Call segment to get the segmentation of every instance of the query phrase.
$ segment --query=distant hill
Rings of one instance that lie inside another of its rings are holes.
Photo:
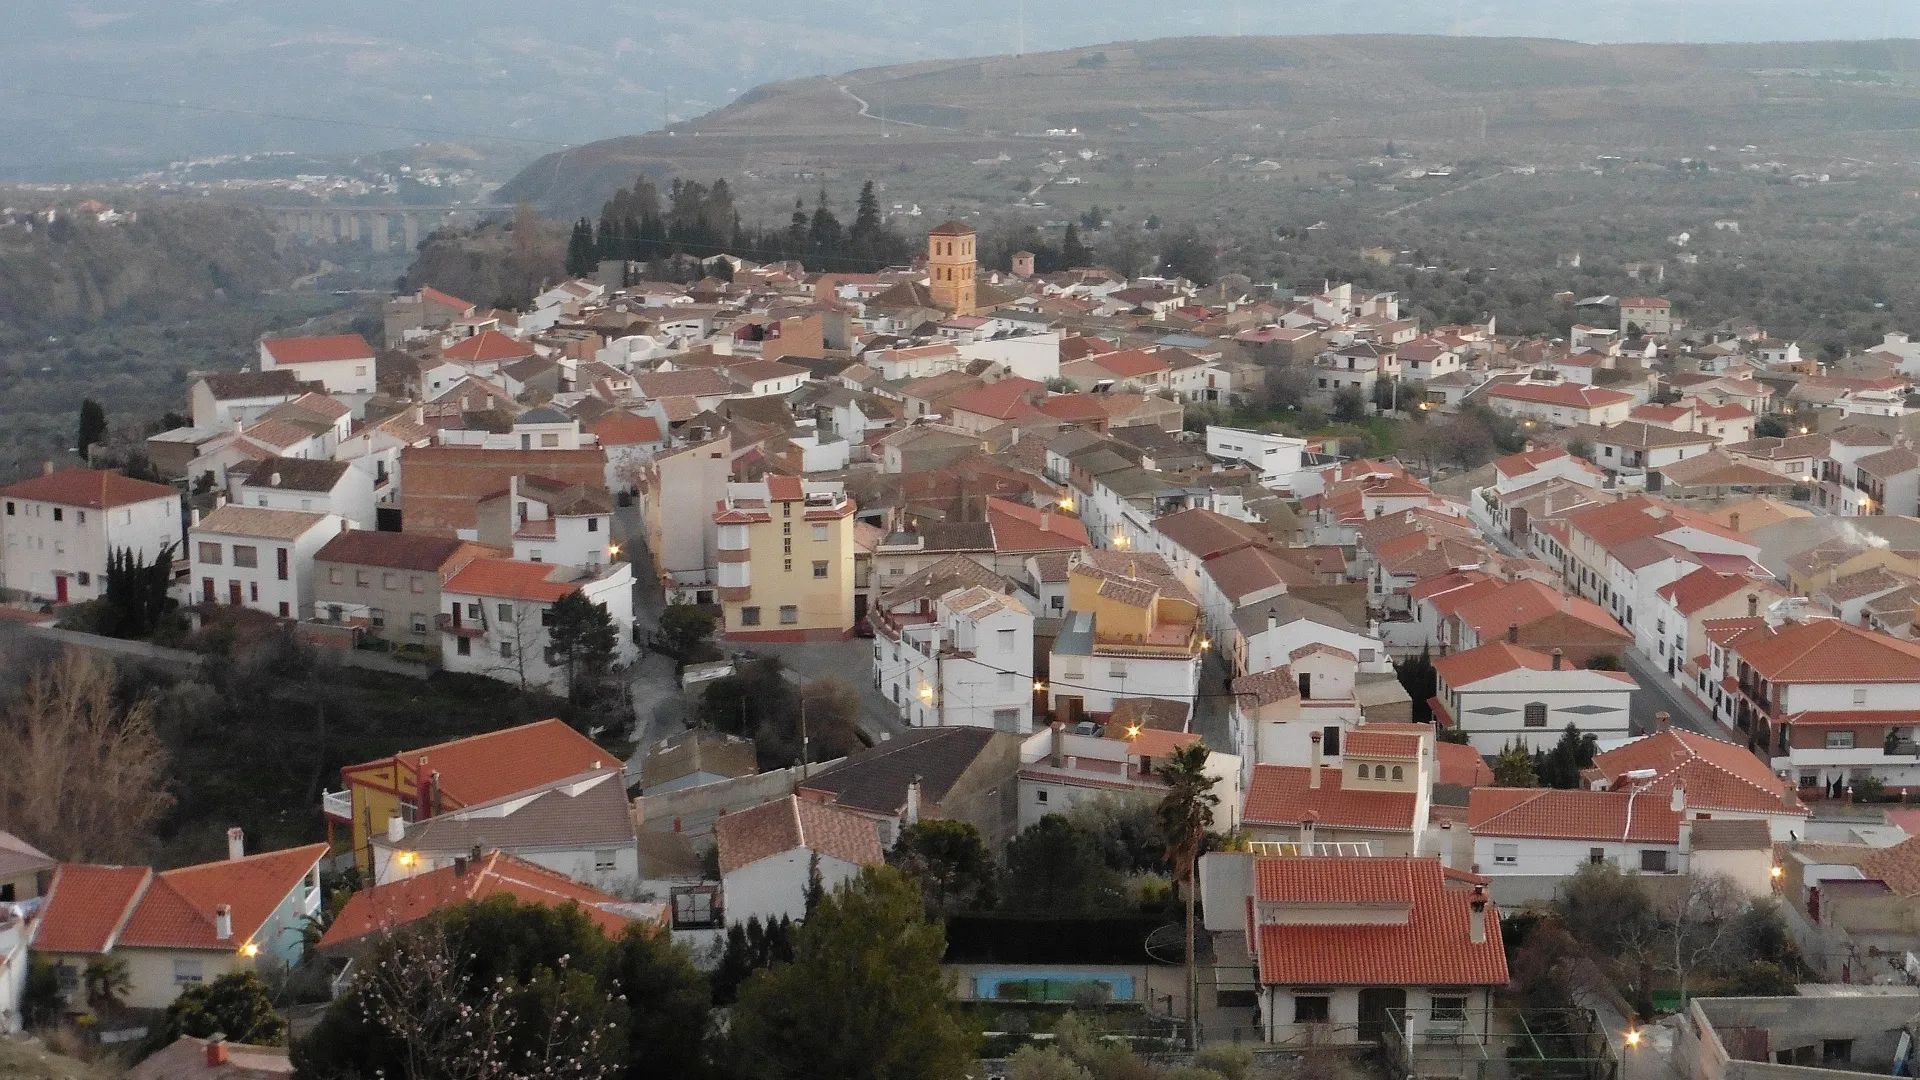
[[[253,151],[362,152],[458,133],[569,143],[656,128],[664,115],[697,116],[760,84],[887,63],[1077,47],[1104,41],[1199,35],[1375,33],[1494,35],[1601,41],[1739,41],[1920,36],[1920,4],[1875,0],[1378,0],[1367,3],[1113,0],[1093,5],[1062,0],[1001,0],[968,6],[924,0],[736,0],[723,6],[643,0],[593,0],[531,5],[515,0],[245,0],[95,0],[10,5],[0,56],[7,91],[0,94],[0,179],[99,177],[102,167]]]
[[[1345,158],[1377,152],[1386,141],[1437,159],[1465,156],[1563,163],[1596,155],[1678,156],[1751,144],[1765,154],[1920,157],[1920,41],[1701,45],[1589,45],[1542,39],[1396,36],[1186,38],[1119,43],[1014,57],[929,61],[765,85],[723,108],[660,132],[595,142],[538,160],[501,191],[502,199],[526,198],[558,214],[590,213],[637,173],[756,177],[788,195],[817,181],[865,175],[886,176],[896,198],[951,200],[961,207],[1007,201],[1003,193],[969,200],[944,172],[1003,153],[1016,160],[1044,147],[1097,149],[1107,159],[1175,152],[1276,159]]]
[[[0,332],[82,328],[103,321],[137,321],[162,317],[205,302],[285,288],[300,269],[276,251],[270,223],[259,213],[234,206],[160,205],[138,208],[136,221],[113,225],[98,224],[82,216],[26,232],[18,228],[0,229]]]

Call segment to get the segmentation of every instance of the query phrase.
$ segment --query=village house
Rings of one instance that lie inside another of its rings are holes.
[[[1581,425],[1601,427],[1624,421],[1635,400],[1633,396],[1619,391],[1569,382],[1496,382],[1488,385],[1481,394],[1490,408],[1499,413],[1519,419],[1524,423],[1548,424],[1559,427]]]
[[[263,338],[259,344],[260,371],[291,370],[300,380],[321,383],[329,394],[371,395],[376,387],[374,350],[357,333],[314,337]]]
[[[853,598],[854,564],[853,520],[856,506],[839,482],[814,482],[788,476],[769,476],[760,483],[727,483],[723,501],[709,514],[716,527],[717,590],[724,612],[724,633],[729,639],[794,640],[843,639],[851,634],[855,620]]]
[[[1676,785],[1686,788],[1686,811],[1694,816],[1766,822],[1773,840],[1781,843],[1806,834],[1809,812],[1792,783],[1777,777],[1767,763],[1744,747],[1723,740],[1667,727],[1661,716],[1661,729],[1600,753],[1582,779],[1593,790],[1638,790],[1666,803]]]
[[[143,564],[151,564],[165,552],[171,552],[176,563],[183,563],[180,492],[171,486],[132,479],[110,470],[71,469],[52,471],[0,488],[0,589],[12,597],[61,604],[85,602],[103,595],[109,556],[126,551]]]
[[[230,473],[231,499],[234,505],[331,514],[345,520],[352,529],[370,529],[376,525],[374,477],[344,461],[272,457]]]
[[[548,644],[553,604],[575,591],[607,611],[615,632],[614,666],[624,666],[637,654],[632,638],[633,583],[630,563],[616,562],[598,571],[554,564],[484,556],[470,560],[442,584],[443,608],[437,617],[441,662],[445,670],[486,676],[523,687],[567,694],[563,663]]]
[[[323,628],[351,628],[348,645],[366,634],[423,650],[428,656],[438,657],[442,642],[436,619],[443,610],[441,592],[446,581],[475,557],[498,553],[483,546],[450,538],[364,530],[345,530],[331,537],[313,556],[313,602],[311,610],[299,613]]]
[[[1103,737],[1068,732],[1064,724],[1056,721],[1049,729],[1035,732],[1024,741],[1020,753],[1018,829],[1024,830],[1049,814],[1066,813],[1078,805],[1105,797],[1163,797],[1168,787],[1155,770],[1170,752],[1202,741],[1197,733],[1147,728],[1109,730]],[[1209,749],[1203,770],[1216,781],[1211,791],[1221,799],[1214,809],[1216,828],[1237,829],[1241,814],[1242,767],[1238,756]]]
[[[1432,662],[1438,683],[1434,707],[1436,720],[1444,727],[1465,733],[1470,744],[1484,755],[1492,756],[1517,743],[1531,753],[1551,749],[1570,724],[1608,744],[1631,735],[1630,704],[1637,683],[1625,672],[1585,670],[1565,664],[1558,648],[1549,655],[1498,640],[1469,650],[1437,658]]]
[[[598,482],[569,484],[536,475],[510,476],[506,490],[479,501],[475,510],[479,543],[503,550],[511,550],[514,558],[536,563],[551,562],[596,571],[619,555],[619,546],[611,541],[613,502],[606,489]]]
[[[1340,766],[1324,764],[1321,732],[1309,732],[1310,758],[1305,766],[1257,764],[1251,767],[1242,819],[1247,833],[1254,842],[1293,844],[1303,851],[1313,851],[1316,844],[1361,844],[1372,855],[1415,855],[1421,853],[1429,813],[1436,763],[1432,730],[1420,733],[1398,731],[1370,732],[1363,727],[1344,736]]]
[[[349,524],[335,514],[250,507],[228,504],[199,519],[190,529],[188,603],[217,604],[245,607],[284,619],[297,619],[310,610],[313,596],[313,562],[318,551]]]
[[[753,808],[721,817],[714,827],[726,919],[736,926],[754,917],[763,922],[805,918],[808,883],[816,867],[822,887],[830,892],[865,868],[880,865],[885,861],[876,823],[847,809],[790,795]]]
[[[1470,790],[1466,822],[1474,843],[1471,872],[1489,877],[1497,894],[1510,899],[1550,898],[1561,881],[1588,865],[1612,865],[1624,872],[1643,874],[1686,873],[1690,830],[1684,785],[1674,785],[1660,795],[1629,789],[1608,791],[1481,787]]]
[[[1098,552],[1069,570],[1066,624],[1054,641],[1049,658],[1047,694],[1051,713],[1073,725],[1088,713],[1100,718],[1112,712],[1117,702],[1128,697],[1159,697],[1190,702],[1198,689],[1199,668],[1206,645],[1197,602],[1157,555]]]

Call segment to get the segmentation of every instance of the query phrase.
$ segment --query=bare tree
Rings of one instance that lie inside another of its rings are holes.
[[[487,621],[488,632],[479,645],[489,651],[490,662],[485,670],[488,675],[516,682],[523,694],[529,689],[529,649],[539,647],[543,640],[541,604],[529,601],[505,602],[488,598],[482,602],[483,614]],[[510,617],[501,618],[499,608],[510,608]]]
[[[1656,914],[1659,921],[1662,958],[1678,981],[1678,988],[1684,1001],[1690,974],[1700,966],[1715,959],[1747,900],[1739,886],[1727,874],[1709,873],[1689,876],[1685,890],[1656,905]]]
[[[399,930],[353,984],[364,1019],[404,1048],[404,1076],[395,1080],[603,1080],[619,1071],[602,1046],[605,1030],[570,1007],[564,989],[556,994],[551,1016],[531,1041],[518,1031],[520,1016],[513,999],[513,987],[499,979],[490,984],[478,983],[437,922],[430,920]],[[558,980],[568,980],[564,956]]]
[[[174,801],[165,789],[167,751],[153,724],[151,699],[144,696],[123,709],[115,699],[115,677],[112,665],[74,648],[32,674],[25,690],[0,727],[0,825],[60,859],[123,862],[139,859],[152,837],[153,826]]]

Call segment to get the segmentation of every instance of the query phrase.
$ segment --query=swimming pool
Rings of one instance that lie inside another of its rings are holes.
[[[1015,971],[985,972],[974,976],[974,995],[981,1000],[1038,1001],[1072,1001],[1088,983],[1105,984],[1109,1001],[1135,1001],[1134,975],[1118,971],[1066,972],[1058,971]]]

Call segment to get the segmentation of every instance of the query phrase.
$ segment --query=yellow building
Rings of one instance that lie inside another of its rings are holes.
[[[444,743],[344,768],[341,772],[346,791],[323,796],[331,841],[334,824],[350,824],[356,866],[369,881],[372,872],[370,834],[387,831],[394,816],[408,823],[558,781],[612,764],[616,758],[558,719],[552,719]]]
[[[712,516],[718,528],[717,577],[724,616],[724,633],[728,639],[790,641],[846,639],[854,626],[854,504],[840,483],[812,482],[789,476],[768,476],[764,482],[728,485],[725,502]]]
[[[1152,553],[1091,551],[1069,571],[1066,623],[1055,639],[1049,658],[1049,704],[1056,718],[1075,724],[1087,713],[1103,719],[1126,699],[1157,698],[1190,707],[1196,699],[1203,653],[1208,645],[1199,622],[1200,606],[1161,556]]]
[[[972,227],[957,221],[949,221],[931,230],[929,236],[928,269],[930,294],[936,306],[957,315],[972,315],[976,310],[976,232]]]

